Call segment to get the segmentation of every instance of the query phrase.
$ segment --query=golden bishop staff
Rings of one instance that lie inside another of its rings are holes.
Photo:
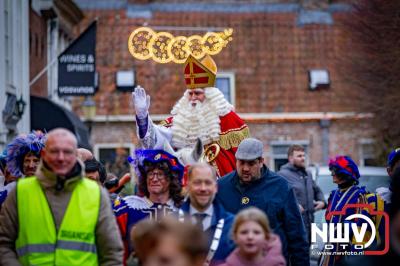
[[[197,59],[201,58],[207,54],[212,55],[218,54],[232,39],[233,29],[227,28],[220,32],[206,32],[203,36],[197,35],[192,35],[188,37],[184,36],[175,36],[168,32],[163,31],[157,32],[148,27],[139,27],[130,34],[128,41],[128,45],[129,51],[133,57],[142,60],[151,59],[159,63],[167,63],[172,62],[180,64],[185,62],[190,53]]]

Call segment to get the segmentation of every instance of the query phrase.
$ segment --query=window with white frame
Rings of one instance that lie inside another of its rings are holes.
[[[359,142],[359,150],[360,166],[377,166],[379,165],[375,154],[375,144],[373,140],[371,139],[361,139]]]
[[[270,160],[270,168],[275,171],[279,171],[282,165],[286,164],[288,161],[288,157],[287,153],[290,146],[293,145],[300,145],[304,147],[306,155],[306,166],[308,161],[308,155],[307,157],[308,151],[309,141],[300,140],[298,141],[272,141],[270,144],[271,149]]]
[[[216,77],[216,87],[222,92],[225,97],[227,101],[233,105],[235,105],[235,76],[233,72],[219,72]]]
[[[130,166],[127,159],[134,151],[134,145],[129,143],[105,143],[101,144],[96,144],[94,148],[95,156],[98,160],[104,164],[108,173],[114,173],[117,177],[121,177],[125,174],[130,172],[131,170]]]

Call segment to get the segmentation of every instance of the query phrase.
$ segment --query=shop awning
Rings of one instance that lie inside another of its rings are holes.
[[[31,126],[31,130],[42,130],[43,132],[47,132],[54,128],[61,127],[65,128],[69,130],[74,133],[77,138],[78,142],[78,146],[83,148],[90,149],[92,148],[89,141],[89,132],[87,127],[80,119],[77,115],[65,108],[55,103],[48,99],[40,97],[34,96],[30,96]]]

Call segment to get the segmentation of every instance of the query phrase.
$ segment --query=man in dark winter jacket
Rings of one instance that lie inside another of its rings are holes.
[[[298,265],[305,266],[309,265],[309,249],[307,243],[306,234],[297,202],[292,188],[284,178],[271,171],[264,165],[263,152],[263,145],[261,141],[253,138],[247,138],[241,142],[235,155],[236,159],[236,170],[218,180],[218,185],[219,189],[216,197],[223,205],[227,211],[236,214],[242,209],[252,206],[254,206],[262,210],[267,214],[271,226],[274,232],[279,235],[282,243],[282,251],[288,264],[294,266]]]
[[[289,162],[281,167],[281,170],[277,173],[286,179],[292,187],[295,193],[296,198],[299,204],[300,212],[301,212],[307,235],[309,241],[310,239],[311,223],[314,223],[314,212],[326,208],[327,205],[321,190],[314,181],[310,172],[305,170],[305,151],[303,147],[299,145],[291,145],[288,150],[288,158]]]
[[[180,215],[184,214],[190,217],[208,236],[209,251],[205,265],[216,265],[225,261],[225,259],[234,249],[235,245],[231,237],[231,228],[233,223],[234,217],[231,213],[226,212],[223,206],[215,198],[218,189],[217,184],[216,170],[208,164],[204,163],[192,164],[188,171],[189,178],[187,188],[189,197],[182,206]]]

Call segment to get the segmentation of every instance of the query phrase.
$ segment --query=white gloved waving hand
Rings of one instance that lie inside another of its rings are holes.
[[[146,94],[145,90],[141,86],[137,86],[132,94],[132,98],[135,109],[136,115],[139,119],[143,119],[147,117],[150,104],[150,96]]]

